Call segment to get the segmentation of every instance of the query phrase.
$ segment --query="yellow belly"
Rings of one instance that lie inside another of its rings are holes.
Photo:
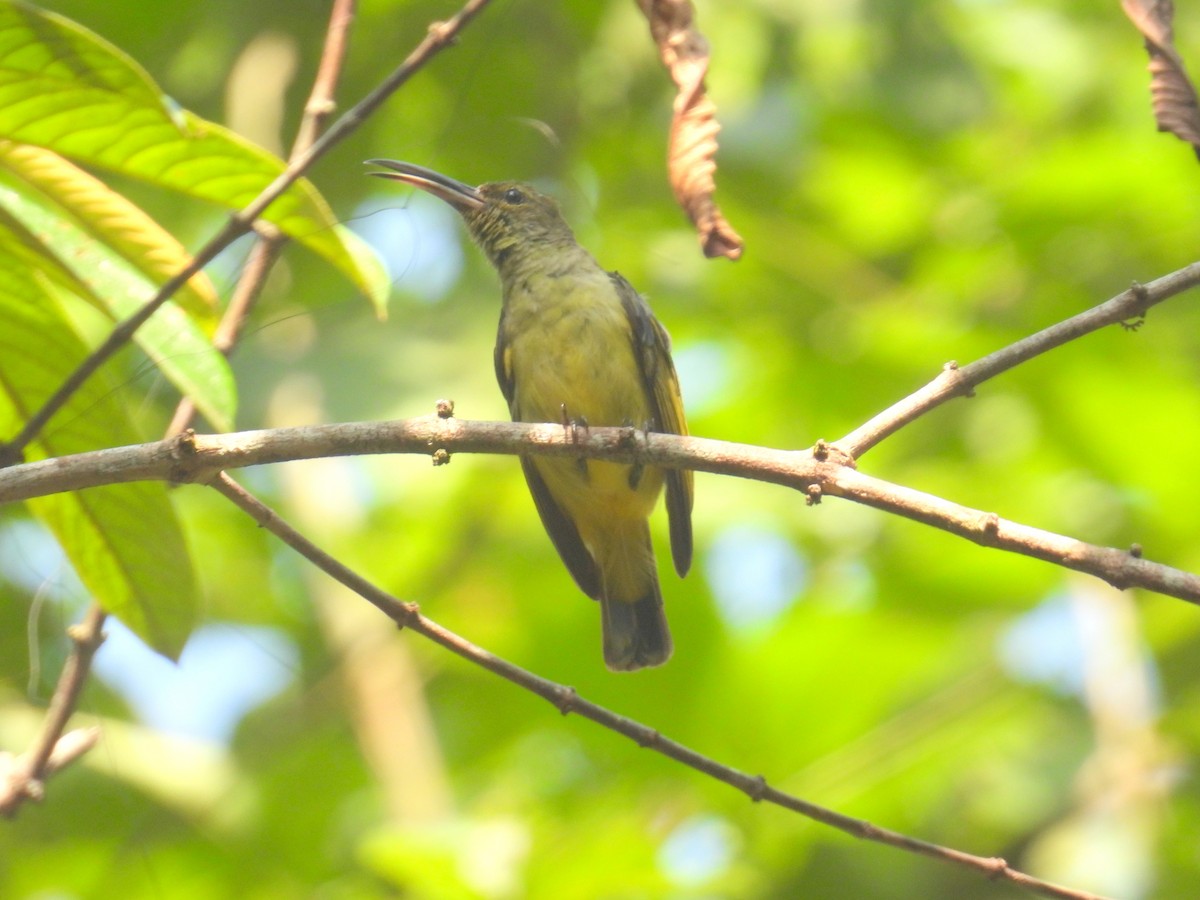
[[[645,425],[650,413],[638,363],[633,354],[629,322],[615,290],[606,276],[600,281],[587,280],[566,286],[549,279],[550,284],[531,283],[526,290],[511,298],[506,316],[506,338],[515,390],[514,416],[524,421],[562,421],[565,408],[568,419],[598,426]],[[554,302],[537,302],[539,295],[552,294]]]
[[[621,426],[646,427],[652,417],[638,362],[634,355],[627,315],[606,272],[594,279],[570,280],[549,278],[532,280],[507,299],[506,338],[514,387],[513,416],[521,421],[574,422],[581,426]],[[606,519],[645,519],[650,515],[662,486],[662,471],[648,468],[631,477],[631,465],[604,462],[541,458],[534,461],[555,498],[576,523],[585,542],[593,545],[596,535],[607,530]]]

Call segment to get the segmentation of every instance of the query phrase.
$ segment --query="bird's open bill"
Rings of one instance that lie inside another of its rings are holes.
[[[383,167],[389,171],[375,171],[368,173],[374,176],[396,180],[410,184],[438,197],[460,212],[481,208],[486,203],[477,188],[465,184],[428,168],[404,162],[384,159],[371,159],[366,163]]]

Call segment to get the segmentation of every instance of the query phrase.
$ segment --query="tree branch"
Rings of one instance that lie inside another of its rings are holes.
[[[46,776],[72,761],[92,746],[98,737],[98,733],[88,736],[90,731],[72,732],[76,737],[68,741],[71,735],[63,735],[63,731],[78,702],[78,698],[89,673],[92,658],[105,638],[102,629],[106,614],[99,606],[92,604],[81,623],[67,630],[74,645],[62,672],[37,741],[10,769],[8,776],[0,785],[0,815],[11,818],[25,800],[41,800],[43,793],[43,782]]]
[[[365,422],[286,428],[219,435],[184,434],[170,440],[110,449],[31,463],[0,471],[0,502],[129,481],[211,482],[222,470],[320,457],[394,453],[430,454],[436,464],[448,462],[452,453],[571,456],[689,469],[780,484],[803,492],[809,505],[833,495],[926,524],[985,546],[1029,556],[1095,576],[1118,588],[1140,587],[1200,605],[1200,576],[1141,558],[1136,552],[1099,546],[1018,523],[859,472],[836,449],[821,442],[809,450],[782,450],[701,438],[643,432],[632,428],[589,428],[586,433],[569,434],[561,425],[471,421],[434,416],[389,422]]]
[[[189,264],[164,284],[155,295],[134,314],[116,325],[105,340],[97,347],[29,419],[15,437],[0,446],[0,467],[18,462],[27,446],[86,380],[129,341],[133,335],[178,289],[236,239],[252,229],[256,220],[272,202],[297,180],[324,154],[354,130],[397,89],[439,52],[451,44],[459,33],[491,0],[470,0],[449,20],[431,25],[424,39],[388,77],[334,123],[326,133],[301,154],[245,208],[231,216],[223,228],[196,253]]]
[[[837,812],[774,788],[761,776],[751,776],[720,763],[640,723],[581,697],[573,688],[544,679],[476,645],[421,615],[417,604],[401,602],[316,546],[277,514],[222,472],[212,482],[213,487],[265,528],[333,578],[368,601],[403,628],[410,629],[459,656],[550,702],[563,715],[574,713],[626,737],[638,744],[739,790],[756,802],[772,803],[853,836],[970,869],[993,879],[1005,879],[1041,896],[1079,900],[1101,900],[1095,895],[1046,882],[1009,867],[1004,859],[977,856],[902,834]]]
[[[1104,303],[1041,331],[961,368],[953,363],[947,364],[939,375],[925,386],[877,415],[833,444],[843,452],[855,459],[901,428],[930,410],[955,397],[970,396],[977,385],[1039,355],[1077,338],[1113,324],[1140,320],[1149,308],[1200,283],[1200,261],[1143,285],[1137,283]]]

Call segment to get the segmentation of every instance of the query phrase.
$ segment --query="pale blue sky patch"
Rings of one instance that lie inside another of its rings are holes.
[[[416,190],[409,198],[393,190],[388,194],[375,196],[359,206],[346,224],[378,252],[388,271],[393,288],[432,303],[442,300],[460,277],[464,262],[463,243],[465,236],[458,214],[442,201]]]
[[[1046,685],[1062,695],[1080,696],[1083,686],[1084,645],[1069,601],[1061,595],[1052,595],[1028,612],[1018,617],[1000,636],[998,652],[1002,666],[1015,680]]]
[[[704,555],[704,573],[713,593],[721,616],[734,629],[753,629],[773,622],[798,600],[808,581],[808,565],[794,544],[781,533],[761,525],[731,525],[718,533]]]
[[[689,416],[703,415],[720,403],[730,387],[730,354],[728,348],[716,341],[700,341],[686,344],[678,344],[673,347],[672,355],[679,378],[686,411]]]
[[[670,833],[659,848],[658,857],[659,868],[671,882],[681,887],[697,887],[723,874],[732,863],[738,843],[738,832],[726,819],[712,815],[698,815],[684,820]]]
[[[201,627],[189,640],[177,665],[152,651],[113,617],[105,625],[106,640],[94,663],[97,676],[124,697],[143,723],[151,728],[228,744],[243,716],[283,690],[294,679],[298,663],[298,650],[279,630],[262,627],[213,625]]]
[[[17,520],[0,523],[0,571],[5,579],[32,593],[50,587],[53,594],[58,595],[65,591],[77,596],[83,590],[54,536],[35,520]]]

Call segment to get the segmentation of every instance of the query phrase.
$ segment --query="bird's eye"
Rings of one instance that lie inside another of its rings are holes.
[[[511,204],[515,205],[523,203],[526,199],[523,192],[516,188],[511,188],[506,190],[503,196],[505,201]]]

